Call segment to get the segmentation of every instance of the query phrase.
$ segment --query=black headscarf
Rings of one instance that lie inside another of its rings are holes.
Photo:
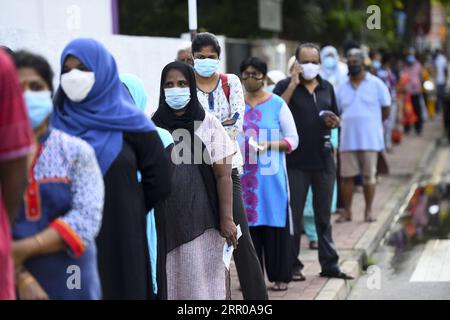
[[[196,152],[202,152],[202,164],[191,164],[198,167],[206,188],[207,196],[209,200],[212,214],[205,217],[192,217],[189,226],[185,226],[186,232],[182,234],[171,232],[170,225],[178,222],[174,216],[175,221],[169,221],[171,218],[166,219],[165,235],[167,242],[166,250],[169,252],[173,249],[196,238],[209,228],[215,228],[219,229],[219,216],[218,201],[215,177],[209,159],[203,159],[205,146],[203,142],[194,144],[194,140],[200,140],[195,134],[196,125],[200,124],[205,118],[205,112],[197,97],[197,87],[194,72],[191,66],[181,62],[171,62],[163,69],[161,78],[160,99],[159,106],[152,119],[156,125],[165,129],[172,133],[175,129],[185,129],[189,131],[191,135],[191,147],[194,155],[196,150],[194,148],[201,145],[202,149]],[[164,86],[168,72],[174,69],[179,70],[185,77],[189,83],[191,98],[183,115],[176,115],[174,110],[166,103],[165,99]],[[158,220],[158,207],[155,211]]]
[[[205,112],[198,99],[197,94],[197,89],[195,77],[193,69],[185,63],[176,61],[166,65],[162,72],[160,88],[160,97],[159,106],[152,119],[156,125],[165,129],[170,132],[181,128],[186,129],[193,135],[195,131],[194,124],[195,121],[203,121],[205,117]],[[168,72],[174,69],[180,71],[189,83],[191,99],[187,106],[186,112],[181,116],[175,115],[175,111],[166,103],[165,98],[164,85]]]

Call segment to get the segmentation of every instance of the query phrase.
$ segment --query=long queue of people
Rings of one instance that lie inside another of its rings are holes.
[[[372,206],[376,182],[378,157],[393,136],[399,119],[388,112],[394,103],[401,111],[395,91],[393,74],[384,62],[377,71],[378,77],[369,73],[364,53],[356,47],[348,51],[345,63],[341,62],[335,48],[306,43],[297,47],[287,79],[281,71],[268,71],[267,65],[261,58],[251,57],[240,63],[240,76],[218,72],[221,48],[214,34],[200,32],[189,47],[179,52],[176,61],[165,66],[161,75],[159,105],[150,120],[146,115],[147,96],[142,81],[134,75],[119,73],[114,57],[101,43],[92,39],[74,39],[63,49],[59,87],[54,91],[52,69],[44,57],[25,51],[0,53],[0,180],[2,205],[0,211],[0,299],[230,299],[230,272],[224,261],[224,249],[232,251],[244,299],[268,300],[265,275],[272,284],[271,290],[286,291],[290,281],[304,281],[303,264],[299,259],[301,233],[306,231],[312,249],[317,249],[323,277],[353,279],[339,269],[339,259],[331,230],[331,213],[342,209],[338,223],[352,220],[351,207],[355,177],[361,176],[366,204],[365,221],[375,221]],[[341,178],[342,184],[337,183],[336,174]]]

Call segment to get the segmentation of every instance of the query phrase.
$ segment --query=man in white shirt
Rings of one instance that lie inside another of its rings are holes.
[[[362,174],[364,178],[364,194],[366,206],[365,211],[365,222],[375,221],[372,215],[372,205],[375,193],[376,177],[376,171],[378,152],[384,150],[383,127],[383,122],[389,115],[389,107],[391,103],[391,97],[388,89],[382,80],[364,70],[364,55],[360,49],[351,49],[347,55],[348,66],[350,79],[339,87],[337,94],[337,102],[341,117],[340,156],[342,187],[345,206],[345,211],[337,221],[342,222],[351,221],[352,217],[351,209],[353,192],[353,182],[355,176]]]

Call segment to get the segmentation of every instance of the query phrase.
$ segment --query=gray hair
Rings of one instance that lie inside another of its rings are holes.
[[[296,49],[295,54],[296,59],[299,59],[299,56],[302,49],[307,48],[315,49],[318,52],[319,58],[320,61],[320,55],[321,51],[319,45],[315,44],[316,43],[306,42],[308,43],[303,43],[299,45]]]

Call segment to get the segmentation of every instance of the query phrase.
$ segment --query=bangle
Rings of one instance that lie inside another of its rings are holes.
[[[44,245],[44,242],[42,238],[39,234],[36,234],[34,237],[36,241],[37,241],[40,248],[41,250]]]

